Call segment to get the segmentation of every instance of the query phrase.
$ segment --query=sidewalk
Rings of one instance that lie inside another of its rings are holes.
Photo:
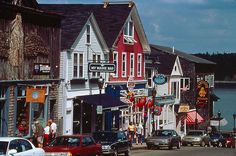
[[[139,143],[137,146],[136,143],[133,143],[131,149],[132,150],[138,150],[147,148],[146,143],[142,143],[142,145]]]

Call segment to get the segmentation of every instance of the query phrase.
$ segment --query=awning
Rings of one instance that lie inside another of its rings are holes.
[[[101,105],[102,105],[104,111],[104,109],[119,108],[117,109],[123,108],[127,108],[128,106],[129,105],[123,102],[119,100],[121,99],[119,97],[115,97],[107,94],[96,94],[94,95],[88,95],[82,96],[78,96],[75,98],[83,101],[83,102],[94,106]]]
[[[195,124],[195,123],[196,117],[199,124],[200,123],[204,121],[204,120],[196,111],[196,110],[192,111],[191,111],[187,113],[187,118],[186,122],[188,125]]]

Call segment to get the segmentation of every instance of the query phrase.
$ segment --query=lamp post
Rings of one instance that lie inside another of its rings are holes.
[[[154,114],[155,102],[156,91],[155,86],[152,91],[153,105],[152,117],[153,121],[152,132],[156,131],[155,130]]]
[[[104,80],[101,75],[98,80],[99,95],[99,103],[100,107],[102,104],[101,100],[102,96],[101,98],[102,89],[104,84]],[[97,130],[101,130],[101,129],[102,123],[101,125],[102,121],[102,115],[101,117],[99,113],[97,123]]]
[[[219,124],[218,127],[219,125],[218,130],[220,133],[220,123],[221,117],[221,113],[222,112],[218,111],[218,117]]]
[[[233,114],[234,123],[233,132],[236,132],[235,121],[236,117],[236,113]]]

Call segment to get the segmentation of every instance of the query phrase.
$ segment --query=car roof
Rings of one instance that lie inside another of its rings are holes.
[[[0,137],[0,141],[7,141],[7,142],[17,139],[21,139],[28,140],[21,137]]]

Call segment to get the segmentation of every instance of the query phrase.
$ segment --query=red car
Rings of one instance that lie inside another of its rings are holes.
[[[98,156],[102,155],[102,149],[101,144],[96,143],[93,138],[92,136],[86,135],[65,135],[61,136],[58,136],[50,145],[43,148],[44,149],[46,153],[45,155],[58,155],[63,156],[61,155],[70,156],[78,156],[76,155],[82,156],[86,156],[91,155]]]
[[[227,147],[229,148],[234,147],[234,138],[232,134],[233,133],[227,132],[223,132],[222,135],[225,140],[225,144],[226,142],[225,147]]]

